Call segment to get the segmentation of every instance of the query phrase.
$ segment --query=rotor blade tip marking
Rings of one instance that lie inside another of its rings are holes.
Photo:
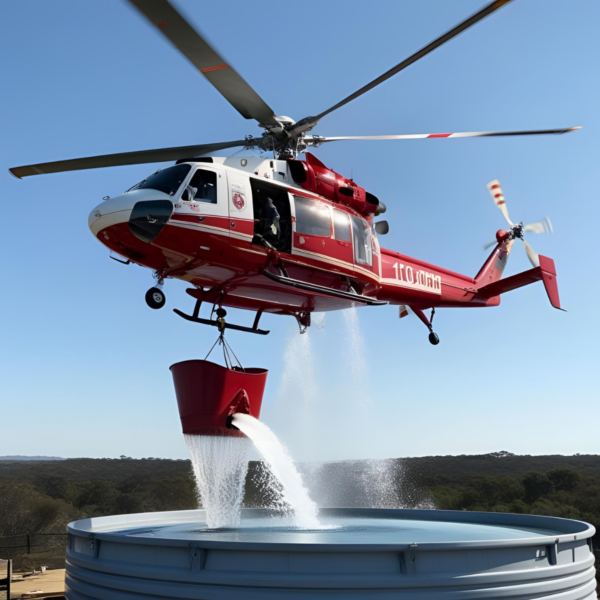
[[[446,138],[451,136],[453,134],[449,133],[442,133],[438,134],[431,134],[427,136],[430,138]]]
[[[165,27],[169,24],[166,22],[161,22],[156,24],[158,26],[156,27],[163,28]]]
[[[205,68],[201,69],[200,70],[201,73],[205,73],[214,71],[219,70],[225,68],[226,68],[230,65],[224,64],[220,65]]]

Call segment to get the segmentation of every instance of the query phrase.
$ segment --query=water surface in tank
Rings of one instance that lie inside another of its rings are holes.
[[[274,543],[317,544],[395,544],[515,540],[548,535],[558,535],[559,531],[541,528],[444,521],[425,521],[415,519],[321,516],[319,528],[305,529],[297,527],[292,517],[262,517],[242,518],[238,528],[209,529],[204,521],[160,525],[149,528],[122,529],[115,533],[130,537],[170,539],[179,539],[191,541]]]

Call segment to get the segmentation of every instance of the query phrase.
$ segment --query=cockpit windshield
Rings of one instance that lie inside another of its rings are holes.
[[[183,181],[191,169],[191,165],[187,164],[180,164],[163,169],[156,172],[141,182],[132,187],[129,191],[140,189],[153,189],[164,193],[170,196],[174,196]]]

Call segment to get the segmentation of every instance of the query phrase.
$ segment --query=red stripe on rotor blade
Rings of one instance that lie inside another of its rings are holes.
[[[430,138],[446,138],[452,135],[452,133],[443,133],[441,134],[431,134],[426,137]]]
[[[228,67],[228,65],[227,64],[224,64],[216,66],[200,69],[200,72],[205,73],[221,69]]]
[[[492,185],[491,188],[492,189],[499,189],[500,187],[500,185],[498,184],[494,184],[496,185]]]
[[[494,198],[498,198],[502,197],[502,193],[498,193],[494,195]]]
[[[166,22],[159,22],[161,23],[157,23],[157,27],[162,28],[166,26],[167,26],[168,23]]]
[[[497,202],[498,207],[499,206],[505,204],[505,201],[501,200]]]

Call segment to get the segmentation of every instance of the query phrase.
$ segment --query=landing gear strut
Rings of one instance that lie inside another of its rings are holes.
[[[428,337],[429,341],[432,345],[438,345],[440,341],[439,336],[433,331],[432,327],[432,323],[435,312],[435,308],[432,308],[432,311],[430,319],[428,319],[422,310],[411,306],[412,310],[421,321],[426,325],[430,332]]]
[[[311,325],[311,316],[310,312],[304,312],[295,315],[298,323],[300,334],[304,334]]]
[[[156,286],[152,287],[146,292],[145,299],[148,306],[153,309],[159,309],[163,307],[166,302],[166,298],[164,293],[162,289],[164,282],[163,278],[157,271],[153,275],[156,280]]]

